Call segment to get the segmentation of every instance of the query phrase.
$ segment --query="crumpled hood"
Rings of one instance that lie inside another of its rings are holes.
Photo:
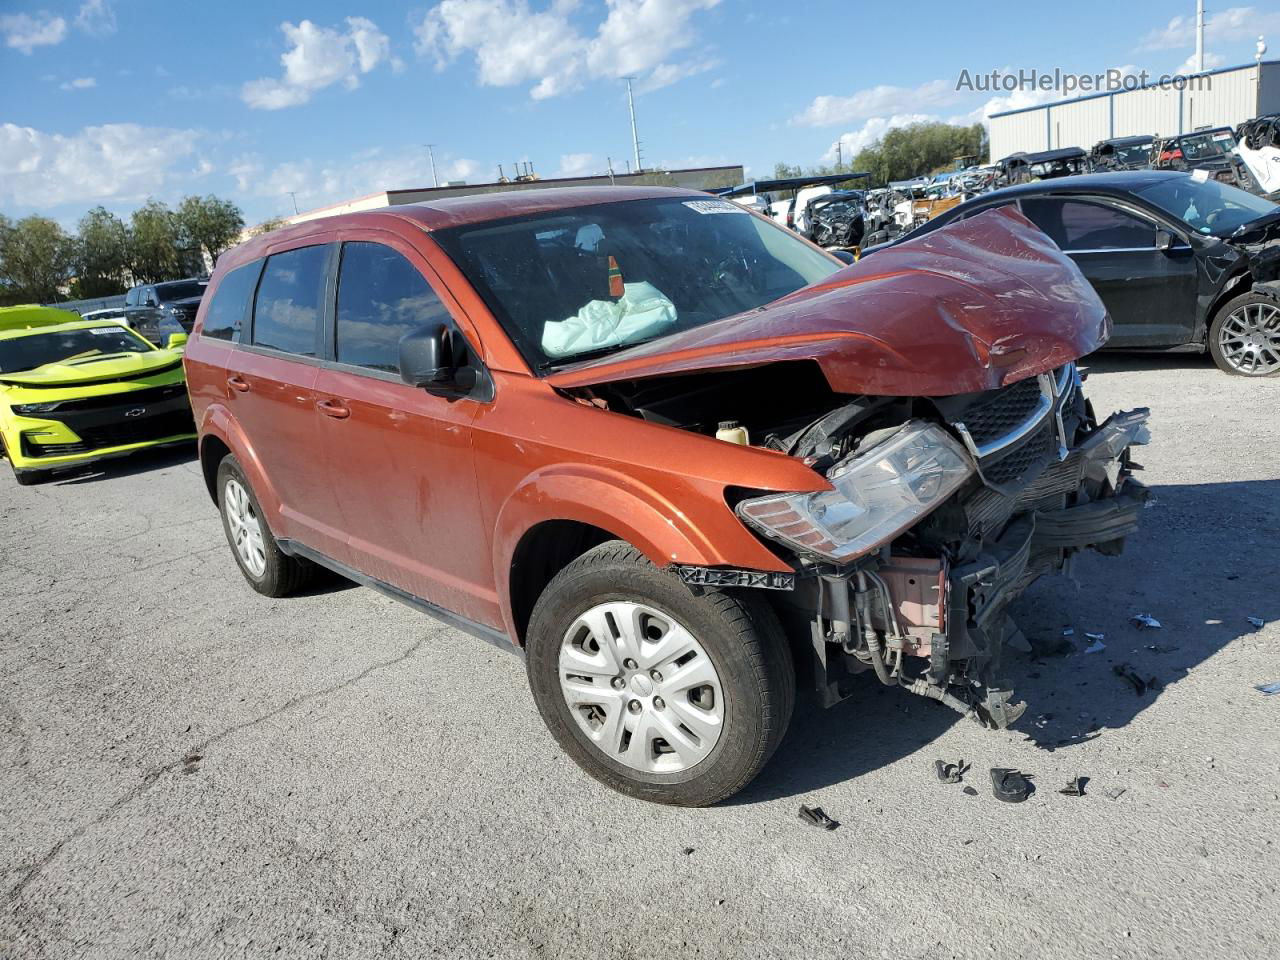
[[[66,362],[49,364],[28,371],[0,374],[0,382],[35,387],[49,387],[67,385],[86,384],[145,376],[179,366],[182,360],[182,351],[164,349],[139,353],[115,354],[102,357],[92,356]]]
[[[630,348],[607,358],[574,366],[546,378],[552,386],[568,388],[639,378],[791,360],[815,359],[835,393],[899,396],[940,396],[990,390],[1057,367],[1098,349],[1110,335],[1110,320],[1099,298],[1072,261],[1020,213],[1008,208],[990,211],[881,251],[768,306]]]

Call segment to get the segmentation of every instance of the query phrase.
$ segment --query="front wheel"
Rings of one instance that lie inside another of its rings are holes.
[[[792,713],[795,691],[794,664],[773,612],[759,600],[715,591],[695,595],[679,579],[652,566],[636,549],[620,541],[609,541],[572,562],[553,579],[535,605],[526,637],[527,669],[534,697],[543,719],[562,748],[590,775],[628,796],[687,807],[717,803],[742,789],[755,777],[779,745]]]
[[[1226,373],[1252,377],[1274,376],[1280,373],[1280,305],[1270,298],[1251,292],[1229,301],[1219,312],[1211,324],[1208,335],[1210,353],[1216,365]]]

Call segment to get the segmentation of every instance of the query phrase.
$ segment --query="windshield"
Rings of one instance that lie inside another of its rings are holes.
[[[1231,133],[1224,131],[1213,132],[1183,137],[1179,144],[1184,158],[1192,160],[1204,159],[1223,155],[1231,151],[1236,146],[1234,137]]]
[[[153,349],[152,345],[117,325],[57,332],[35,333],[13,339],[0,340],[0,374],[31,370],[44,365],[68,360],[125,353],[143,353]]]
[[[472,283],[533,369],[540,371],[661,337],[760,307],[830,275],[843,266],[772,222],[751,215],[739,205],[725,200],[672,197],[600,204],[439,231],[433,235]]]
[[[1276,210],[1276,204],[1237,188],[1211,179],[1201,181],[1189,175],[1161,181],[1136,191],[1137,195],[1185,222],[1200,233],[1226,237],[1243,224]]]
[[[166,302],[184,299],[201,297],[207,286],[207,282],[201,281],[182,281],[180,282],[171,282],[157,285],[155,289],[160,302]]]

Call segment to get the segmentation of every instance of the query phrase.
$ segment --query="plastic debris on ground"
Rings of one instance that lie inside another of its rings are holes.
[[[1255,689],[1268,696],[1280,694],[1280,682],[1257,685]]]
[[[1146,681],[1140,677],[1128,663],[1123,663],[1114,666],[1113,671],[1116,675],[1130,683],[1138,696],[1142,695],[1148,690],[1148,685]]]
[[[993,792],[996,798],[1002,801],[1010,803],[1016,803],[1024,801],[1034,792],[1034,786],[1031,781],[1031,776],[1010,768],[992,768],[990,772],[993,786]]]
[[[1106,791],[1106,796],[1112,800],[1117,800],[1127,792],[1127,788],[1121,787],[1115,787]]]
[[[1266,625],[1266,621],[1261,618],[1251,616],[1246,618],[1248,623],[1256,629],[1261,629]]]
[[[1092,644],[1083,651],[1086,654],[1091,654],[1100,652],[1106,649],[1106,644],[1100,639],[1095,639]]]
[[[828,831],[832,831],[839,827],[840,823],[825,813],[821,807],[809,807],[802,804],[799,809],[799,818],[805,823]]]
[[[964,774],[970,767],[961,759],[954,763],[949,763],[940,759],[934,761],[935,775],[940,782],[948,784],[960,783]]]
[[[1141,613],[1129,618],[1132,624],[1140,629],[1158,629],[1162,628],[1161,622],[1150,614]]]
[[[975,787],[967,785],[962,788],[962,792],[967,795],[972,796],[977,796],[979,792]]]
[[[1058,792],[1063,795],[1080,797],[1085,796],[1085,787],[1090,778],[1087,777],[1077,776],[1070,781],[1062,788]]]

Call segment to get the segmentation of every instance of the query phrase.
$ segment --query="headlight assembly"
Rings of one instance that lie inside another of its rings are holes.
[[[826,476],[835,489],[816,493],[776,494],[744,500],[737,505],[737,512],[752,528],[803,553],[814,554],[840,564],[869,552],[906,529],[943,502],[975,472],[975,464],[962,445],[938,425],[911,420],[887,439],[853,455],[836,465]]]
[[[37,415],[54,411],[60,406],[60,402],[42,402],[44,403],[24,404],[14,404],[11,408],[14,413],[19,415],[26,416]]]

